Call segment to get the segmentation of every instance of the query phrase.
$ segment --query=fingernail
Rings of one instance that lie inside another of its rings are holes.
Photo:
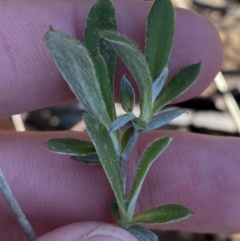
[[[137,241],[130,233],[124,230],[117,227],[111,226],[103,226],[96,229],[90,233],[85,237],[80,241]]]

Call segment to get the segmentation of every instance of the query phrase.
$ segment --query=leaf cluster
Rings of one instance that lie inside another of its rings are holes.
[[[168,136],[157,139],[148,145],[142,153],[132,187],[129,195],[126,194],[127,162],[139,135],[143,132],[148,132],[159,128],[186,112],[182,109],[162,109],[194,83],[200,72],[200,63],[191,65],[184,68],[168,82],[168,62],[172,47],[174,35],[174,11],[170,0],[155,0],[149,13],[147,26],[145,52],[141,52],[133,42],[125,36],[118,33],[115,11],[114,7],[110,0],[97,0],[90,10],[85,26],[84,43],[75,40],[52,28],[46,34],[44,39],[47,47],[54,60],[57,67],[73,92],[86,109],[84,119],[91,142],[69,138],[61,139],[51,139],[45,145],[53,152],[70,155],[72,159],[89,164],[101,164],[104,170],[115,195],[116,201],[111,202],[109,206],[111,212],[119,224],[141,240],[156,240],[155,235],[138,224],[160,224],[174,222],[186,218],[192,214],[191,210],[179,204],[170,204],[156,207],[139,213],[135,213],[135,207],[142,185],[151,166],[172,141],[172,137]],[[133,110],[135,103],[135,91],[131,83],[124,74],[121,80],[120,97],[122,108],[126,113],[117,118],[114,105],[114,92],[113,83],[115,68],[115,61],[116,55],[121,59],[128,69],[132,77],[137,84],[140,95],[140,115],[135,117]],[[133,124],[120,136],[120,128],[129,122]]]

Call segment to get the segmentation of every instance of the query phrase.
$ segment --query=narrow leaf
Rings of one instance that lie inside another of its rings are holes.
[[[140,118],[137,117],[133,119],[133,121],[136,126],[136,128],[137,126],[139,130],[146,128],[147,124],[147,122],[146,122]]]
[[[132,223],[151,224],[164,224],[172,222],[175,222],[180,220],[185,219],[192,215],[193,213],[191,210],[181,205],[171,204],[169,204],[150,209],[135,215],[134,216],[132,220]]]
[[[120,116],[116,119],[115,120],[111,125],[109,131],[110,132],[117,130],[122,127],[130,121],[134,119],[136,117],[133,114],[129,113],[130,114],[125,114]]]
[[[135,205],[141,189],[142,185],[147,174],[152,164],[160,155],[167,147],[170,143],[172,139],[171,137],[164,137],[156,140],[147,147],[144,153],[141,158],[139,165],[133,184],[129,198],[129,200],[128,213],[131,218],[134,213]]]
[[[119,34],[115,33],[111,31],[103,31],[99,33],[101,37],[108,41],[113,48],[129,70],[131,74],[137,83],[141,96],[141,104],[140,102],[141,115],[140,117],[144,120],[148,122],[152,112],[152,81],[149,69],[146,61],[144,56],[130,40],[123,36]]]
[[[48,149],[52,151],[60,154],[77,155],[87,155],[96,152],[95,148],[93,144],[93,143],[87,141],[75,139],[73,138],[58,138],[54,139],[51,139],[46,142],[45,145]]]
[[[98,0],[92,7],[89,13],[86,23],[85,31],[84,36],[84,41],[86,46],[93,56],[96,56],[100,52],[103,56],[106,62],[110,80],[111,82],[110,86],[113,90],[113,82],[115,63],[115,54],[114,50],[110,48],[108,44],[98,35],[98,32],[102,30],[110,30],[117,31],[117,24],[114,7],[110,0]]]
[[[102,163],[99,160],[97,153],[91,153],[93,154],[78,156],[71,156],[71,160],[72,159],[75,161],[81,162],[89,165],[98,165]]]
[[[165,67],[158,78],[154,81],[152,88],[152,94],[153,96],[152,98],[153,104],[155,100],[157,96],[158,96],[162,89],[168,77],[169,71],[167,67]]]
[[[132,126],[128,128],[124,133],[121,140],[121,152],[123,153],[126,148],[128,145],[133,135],[134,131],[134,127]]]
[[[113,92],[112,90],[107,68],[106,63],[103,58],[101,54],[98,54],[96,58],[95,59],[95,66],[97,77],[99,82],[100,88],[107,110],[109,116],[111,121],[113,121],[115,118],[115,112],[114,99]]]
[[[130,127],[127,131],[126,130],[122,138],[121,142],[122,150],[121,159],[125,161],[127,160],[136,142],[138,137],[138,133],[137,129],[133,126],[134,127]]]
[[[171,1],[167,0],[155,0],[150,11],[148,18],[147,34],[147,38],[145,52],[146,59],[150,69],[153,79],[156,79],[160,74],[168,62],[172,47],[174,34],[174,12],[173,7]]]
[[[154,104],[154,113],[163,107],[185,91],[192,85],[199,75],[201,66],[201,62],[197,64],[189,65],[183,69],[173,77],[173,78],[163,89],[156,99],[155,103]]]
[[[123,110],[127,112],[127,113],[132,112],[135,104],[135,92],[131,84],[124,75],[121,80],[120,91],[120,99]]]
[[[139,241],[158,241],[158,236],[148,229],[143,227],[139,225],[132,225],[127,228],[124,228],[129,232]]]
[[[114,146],[108,131],[102,124],[92,117],[86,113],[84,115],[84,120],[86,124],[87,130],[95,147],[102,165],[106,175],[109,181],[114,193],[118,203],[120,209],[123,213],[125,210],[124,205],[124,198],[122,182],[119,168],[118,164],[117,155],[115,151]]]
[[[175,109],[166,110],[159,113],[152,118],[148,125],[142,132],[146,132],[157,129],[167,124],[172,121],[172,120],[176,118],[184,113],[186,113],[186,110],[178,108],[173,108]]]
[[[45,41],[46,45],[52,56],[55,62],[57,67],[73,92],[76,96],[79,101],[84,105],[88,112],[95,116],[101,123],[108,127],[110,124],[110,120],[101,92],[95,70],[94,64],[86,48],[79,42],[55,30],[50,29],[45,36]]]
[[[114,218],[117,222],[119,222],[121,218],[117,203],[113,201],[114,202],[110,202],[109,207],[111,213]]]

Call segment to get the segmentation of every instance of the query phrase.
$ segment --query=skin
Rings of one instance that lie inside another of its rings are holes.
[[[91,167],[71,161],[66,157],[49,152],[42,144],[50,138],[67,136],[88,140],[87,133],[65,132],[24,133],[4,132],[0,134],[0,144],[1,148],[0,165],[16,197],[41,241],[60,240],[136,240],[124,231],[112,225],[114,223],[108,211],[108,204],[114,197],[101,167]],[[195,211],[194,215],[185,221],[153,228],[206,232],[236,233],[240,231],[240,183],[239,142],[237,138],[227,137],[217,137],[178,132],[165,132],[159,131],[141,136],[132,154],[128,169],[128,189],[130,188],[136,169],[136,162],[147,143],[163,135],[173,135],[174,139],[170,146],[154,164],[144,183],[136,211],[142,210],[166,203],[180,203]],[[0,84],[0,116],[2,117],[68,102],[75,99],[58,72],[42,40],[50,25],[73,37],[82,38],[84,23],[89,9],[93,2],[89,0],[40,0],[33,1],[29,0],[9,0],[0,2],[0,62],[1,79]],[[202,61],[202,67],[200,76],[195,84],[176,101],[182,101],[198,95],[210,84],[220,67],[222,59],[222,46],[217,32],[210,23],[194,13],[181,9],[176,9],[176,32],[174,45],[169,64],[172,75],[186,65]],[[132,39],[143,49],[147,14],[151,3],[134,0],[114,0],[120,31]],[[0,240],[9,241],[22,241],[26,240],[4,199],[0,195]],[[116,77],[116,89],[119,85],[119,77],[126,71],[119,62]]]

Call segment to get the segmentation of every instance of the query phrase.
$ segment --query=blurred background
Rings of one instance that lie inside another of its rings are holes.
[[[221,70],[213,83],[198,97],[177,105],[177,106],[186,108],[189,114],[181,116],[168,125],[163,128],[165,129],[180,130],[211,135],[230,136],[239,136],[240,130],[240,115],[239,111],[240,95],[240,0],[173,0],[173,4],[180,7],[192,9],[210,20],[218,30],[222,40],[224,48],[224,59]],[[20,131],[28,131],[32,130],[39,131],[68,130],[84,131],[85,127],[82,121],[82,114],[83,108],[78,102],[65,105],[44,109],[9,117],[10,118],[0,119],[0,131],[7,131],[11,130]],[[208,234],[200,234],[170,231],[158,232],[161,240],[183,240],[219,240],[240,241],[240,235]],[[118,115],[122,114],[121,109],[117,103]]]

